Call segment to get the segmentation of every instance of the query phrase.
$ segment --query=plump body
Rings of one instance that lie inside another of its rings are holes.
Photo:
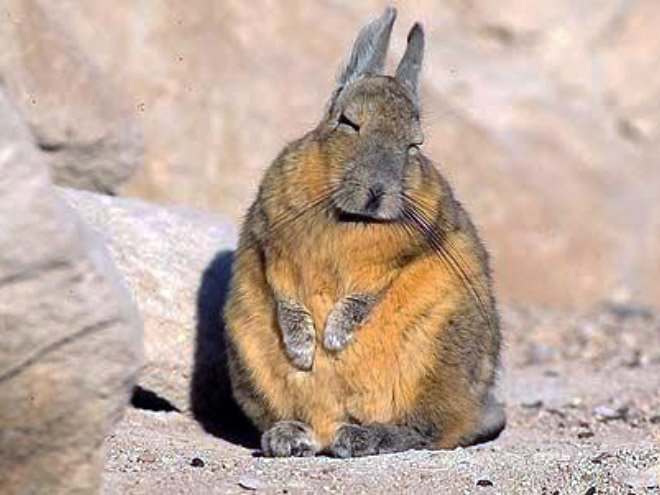
[[[336,128],[326,122],[300,140],[289,145],[266,172],[257,197],[246,217],[236,254],[231,287],[225,313],[229,365],[234,395],[240,406],[264,433],[264,449],[268,455],[311,455],[322,450],[342,457],[425,447],[451,448],[498,434],[505,420],[491,393],[498,365],[500,341],[499,324],[490,279],[487,255],[470,220],[437,170],[420,152],[407,156],[400,180],[405,186],[399,193],[413,210],[406,218],[397,219],[406,205],[383,206],[399,213],[387,217],[354,215],[341,191],[346,187],[346,156],[359,147],[354,137],[337,135]],[[405,97],[392,78],[381,77],[356,85],[361,107],[381,115],[387,112],[388,98]],[[338,342],[327,338],[340,305],[353,302],[355,294],[368,296],[360,300],[364,311]],[[285,327],[300,325],[310,333],[303,344],[304,360],[296,361],[297,332],[288,341]],[[378,136],[389,125],[397,126],[396,115],[381,120]],[[286,304],[293,304],[295,318],[282,319]],[[387,193],[383,193],[382,205],[388,201]]]

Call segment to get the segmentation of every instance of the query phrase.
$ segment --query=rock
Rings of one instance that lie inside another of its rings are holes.
[[[538,409],[542,407],[544,403],[541,399],[532,399],[532,400],[521,402],[521,404],[520,404],[523,408],[530,409]]]
[[[231,257],[236,238],[233,224],[224,216],[205,213],[191,209],[159,207],[139,200],[111,197],[83,191],[60,189],[60,194],[104,239],[117,265],[125,278],[143,316],[145,325],[145,365],[139,384],[173,404],[175,408],[184,411],[190,410],[191,381],[203,375],[202,381],[217,380],[216,375],[224,365],[222,358],[221,308],[224,288],[229,280]],[[213,387],[204,387],[204,397],[209,398],[213,393]]]
[[[154,453],[150,452],[145,452],[138,457],[138,461],[143,463],[147,463],[149,464],[153,463],[157,461],[157,457]]]
[[[641,472],[634,472],[625,477],[624,482],[629,488],[639,490],[657,490],[660,486],[660,464],[657,464]]]
[[[42,160],[49,164],[55,182],[66,186],[108,193],[115,192],[143,162],[144,146],[141,127],[125,93],[112,74],[100,70],[94,59],[96,54],[90,54],[70,37],[68,22],[72,16],[59,17],[53,14],[50,2],[40,1],[5,0],[0,23],[0,43],[4,48],[0,63],[0,77],[6,85],[12,98],[26,120],[33,138],[42,154]]]
[[[267,486],[264,482],[257,478],[252,476],[246,475],[241,478],[238,482],[239,486],[247,490],[252,491],[263,490],[267,488]]]
[[[593,412],[597,417],[601,421],[608,421],[613,420],[626,419],[630,408],[626,404],[618,407],[612,407],[604,405],[594,407]]]
[[[100,240],[58,196],[53,188],[43,158],[34,148],[30,134],[0,84],[0,259],[0,462],[0,493],[95,493],[100,486],[103,439],[122,415],[141,364],[141,322],[122,281]]]
[[[198,457],[194,457],[193,459],[192,457],[190,464],[192,467],[196,467],[201,468],[205,466],[205,462],[200,458]]]

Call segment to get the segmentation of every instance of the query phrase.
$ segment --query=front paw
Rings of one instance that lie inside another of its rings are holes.
[[[361,294],[357,294],[346,297],[337,303],[328,316],[324,333],[323,345],[327,350],[335,352],[344,349],[353,339],[356,328],[358,327],[367,316],[375,298],[371,296]]]
[[[264,433],[261,440],[261,446],[263,455],[267,457],[310,457],[315,455],[318,450],[318,446],[314,440],[313,434],[310,428],[303,423],[296,421],[282,421],[277,423]]]
[[[345,320],[340,312],[333,310],[330,314],[327,321],[324,333],[324,338],[323,342],[324,348],[330,351],[335,352],[342,350],[353,340],[354,333],[352,328],[347,325]]]
[[[300,304],[293,302],[279,302],[277,308],[278,320],[281,330],[286,353],[294,366],[304,371],[310,371],[313,365],[315,348],[315,331],[311,314]]]

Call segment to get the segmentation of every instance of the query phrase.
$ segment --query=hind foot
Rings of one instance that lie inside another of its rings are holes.
[[[277,423],[269,429],[262,435],[261,442],[262,454],[267,457],[309,457],[313,456],[317,453],[318,448],[311,430],[306,424],[296,421],[282,421]]]
[[[431,430],[425,431],[412,427],[374,423],[369,425],[362,425],[350,424],[341,426],[338,430],[334,441],[330,448],[330,454],[336,457],[343,458],[400,452],[411,449],[430,448],[436,435]]]

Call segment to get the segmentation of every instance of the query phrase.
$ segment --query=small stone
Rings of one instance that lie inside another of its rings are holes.
[[[640,490],[654,490],[660,487],[660,464],[650,468],[643,472],[634,473],[628,476],[624,481],[629,488]]]
[[[625,419],[629,410],[628,406],[625,405],[615,408],[607,406],[599,406],[594,408],[593,412],[597,417],[601,421],[605,421]]]
[[[559,416],[561,418],[566,418],[566,413],[556,408],[549,408],[548,407],[547,412],[553,415]]]
[[[640,367],[642,363],[641,356],[641,351],[635,349],[630,356],[622,361],[622,366],[630,368],[635,368]]]
[[[543,401],[539,399],[534,400],[526,401],[525,401],[521,403],[522,408],[533,409],[537,409],[542,407],[543,405]]]
[[[593,485],[592,487],[588,488],[585,493],[584,495],[594,495],[596,493],[596,489]]]
[[[205,462],[200,458],[199,457],[195,457],[191,459],[190,465],[193,467],[198,467],[200,468],[205,466]]]
[[[138,461],[145,463],[153,463],[156,461],[156,457],[153,453],[149,452],[145,452],[138,457]]]
[[[583,439],[590,438],[594,436],[594,433],[591,431],[580,431],[582,432],[578,432],[577,437],[579,439]]]
[[[612,456],[609,453],[605,452],[601,452],[596,456],[590,459],[593,464],[601,464],[603,460]]]
[[[652,424],[660,424],[660,414],[654,414],[649,418],[649,422]]]
[[[476,483],[477,486],[484,487],[489,487],[493,486],[493,482],[491,480],[487,479],[479,479]]]
[[[254,491],[266,489],[266,485],[260,480],[252,476],[246,475],[241,478],[238,482],[238,485],[247,490]]]
[[[549,369],[544,371],[544,375],[547,377],[558,377],[559,375],[559,373],[555,370]]]

